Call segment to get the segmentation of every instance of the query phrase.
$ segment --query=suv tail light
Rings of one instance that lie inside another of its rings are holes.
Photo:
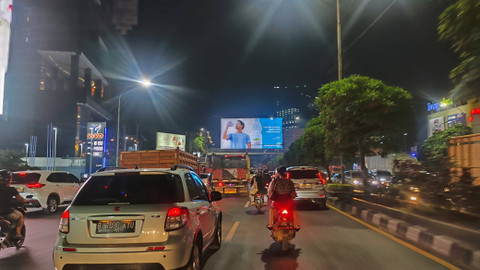
[[[25,185],[28,186],[26,187],[33,189],[37,189],[41,188],[45,186],[45,184],[37,183],[29,183]]]
[[[321,184],[325,185],[326,181],[322,176],[321,172],[318,172],[318,177],[320,181]]]
[[[291,180],[291,176],[290,172],[287,172],[286,175],[287,180]]]
[[[174,207],[169,209],[167,215],[165,223],[165,231],[171,231],[176,230],[181,228],[188,222],[189,216],[188,208],[182,207],[183,208],[178,207]]]
[[[69,210],[67,210],[62,214],[59,226],[59,231],[63,233],[68,234],[69,232]]]

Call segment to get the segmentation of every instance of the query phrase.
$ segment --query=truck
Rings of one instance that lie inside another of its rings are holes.
[[[225,194],[247,194],[250,177],[250,158],[248,153],[242,154],[235,153],[233,154],[217,154],[213,153],[209,158],[209,163],[206,171],[212,174],[212,189]]]
[[[475,134],[453,137],[448,140],[448,149],[450,160],[453,165],[451,171],[453,182],[459,181],[465,171],[469,171],[474,181],[473,185],[480,186],[480,133]]]
[[[125,168],[170,168],[174,165],[186,165],[191,167],[197,172],[199,172],[199,169],[197,157],[187,152],[182,151],[178,149],[174,149],[172,150],[157,150],[137,151],[121,152],[119,166]]]

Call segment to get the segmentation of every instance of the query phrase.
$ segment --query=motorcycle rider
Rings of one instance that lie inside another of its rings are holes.
[[[274,173],[274,180],[270,184],[268,192],[268,196],[272,202],[271,207],[269,213],[269,223],[266,227],[271,230],[273,227],[274,218],[276,209],[284,207],[288,209],[292,212],[294,223],[295,230],[299,231],[298,219],[297,214],[294,208],[294,204],[293,199],[297,196],[296,193],[294,183],[286,177],[286,167],[281,166],[277,168]]]
[[[267,194],[266,183],[264,178],[262,174],[260,173],[258,173],[251,179],[250,184],[251,189],[250,190],[250,200],[252,205],[254,202],[254,198],[255,194],[259,193],[263,196]]]
[[[22,239],[21,230],[24,224],[24,217],[22,213],[14,209],[15,205],[14,199],[17,203],[26,204],[29,202],[20,195],[16,189],[8,186],[10,179],[10,173],[6,170],[0,170],[0,215],[16,225],[16,235],[12,237]]]

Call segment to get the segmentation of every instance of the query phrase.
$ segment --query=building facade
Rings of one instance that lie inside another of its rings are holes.
[[[480,133],[480,98],[469,98],[466,104],[456,105],[450,100],[445,100],[441,102],[435,102],[429,103],[427,109],[431,112],[428,116],[428,137],[432,136],[436,132],[445,130],[456,124],[461,124],[466,125],[472,128],[473,133]]]

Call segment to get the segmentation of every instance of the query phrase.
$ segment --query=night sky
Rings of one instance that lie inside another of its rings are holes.
[[[289,96],[293,101],[303,93],[315,96],[320,85],[337,79],[336,54],[336,0],[139,0],[139,24],[125,36],[125,55],[131,54],[142,74],[163,87],[153,87],[148,92],[135,89],[135,95],[129,93],[123,107],[130,131],[139,123],[141,132],[149,136],[157,131],[179,133],[198,130],[202,127],[212,130],[213,140],[219,142],[219,117],[268,117],[275,113],[276,96]],[[358,40],[357,39],[390,4],[393,0],[341,0],[342,38],[344,53],[344,77],[353,74],[367,75],[410,91],[415,97],[419,117],[418,124],[426,124],[426,119],[420,118],[424,113],[424,100],[439,100],[453,87],[448,79],[449,70],[456,65],[457,59],[446,43],[438,41],[436,29],[439,15],[451,2],[446,0],[398,0],[387,13]],[[138,76],[138,72],[128,72],[124,69],[123,74],[130,74],[132,78]]]

